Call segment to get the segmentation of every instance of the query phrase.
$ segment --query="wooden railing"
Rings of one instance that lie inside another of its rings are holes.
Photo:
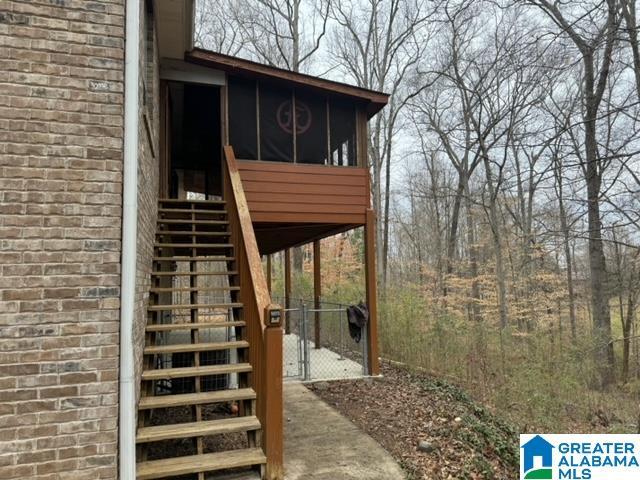
[[[256,415],[262,424],[262,447],[267,458],[266,473],[267,480],[280,480],[284,479],[283,464],[283,389],[282,385],[283,355],[283,334],[280,322],[282,315],[280,307],[271,303],[267,285],[247,203],[234,153],[231,146],[225,146],[224,179],[224,192],[240,284],[240,300],[243,304],[243,317],[246,323],[246,339],[250,344],[248,360],[253,367],[251,377],[251,385],[257,393]]]

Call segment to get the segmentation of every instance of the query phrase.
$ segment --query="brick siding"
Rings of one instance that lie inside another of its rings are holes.
[[[3,0],[0,5],[0,479],[112,479],[117,477],[117,445],[122,173],[124,42],[124,0],[39,0],[23,1]],[[137,320],[145,319],[148,277],[156,211],[157,169],[149,142],[157,142],[157,128],[148,136],[141,122],[138,271]]]

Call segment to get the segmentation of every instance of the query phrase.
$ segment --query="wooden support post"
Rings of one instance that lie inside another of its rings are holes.
[[[263,443],[267,459],[266,470],[266,480],[282,480],[284,476],[284,452],[283,432],[284,424],[283,401],[283,368],[274,368],[283,364],[283,332],[280,323],[269,323],[269,312],[275,307],[271,305],[265,310],[265,321],[268,322],[265,331],[264,343],[265,353],[264,364],[260,367],[264,369],[264,382],[268,387],[264,390],[265,394],[264,402],[265,408],[265,423],[263,427]]]
[[[285,274],[285,309],[291,308],[291,301],[290,303],[291,295],[291,253],[290,249],[286,249],[284,257],[285,266],[284,270]],[[285,313],[285,333],[290,335],[290,324],[289,317],[288,313]]]
[[[321,297],[322,293],[321,284],[321,257],[320,240],[315,240],[313,243],[314,278],[314,306],[316,310],[320,308]],[[320,312],[315,312],[315,321],[314,330],[315,336],[314,340],[316,349],[321,348],[321,338],[320,340],[321,333],[320,324],[321,316]]]
[[[375,238],[376,240],[376,218],[375,211],[371,209],[367,209],[366,213],[365,234],[365,274],[367,305],[369,310],[369,321],[367,330],[368,336],[368,363],[370,375],[379,375],[378,337],[377,330],[377,291]]]
[[[266,278],[267,276],[267,285],[270,296],[272,293],[272,257],[271,255],[267,255],[267,260],[266,264],[267,272]]]

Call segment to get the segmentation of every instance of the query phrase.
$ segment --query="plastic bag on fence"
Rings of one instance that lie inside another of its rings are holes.
[[[362,301],[357,305],[352,305],[347,308],[347,315],[349,331],[350,335],[356,343],[360,342],[362,335],[362,330],[368,321],[369,319],[369,311],[367,306]]]

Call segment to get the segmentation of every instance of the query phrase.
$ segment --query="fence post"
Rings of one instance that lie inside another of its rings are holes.
[[[366,323],[363,328],[361,339],[362,343],[363,365],[363,375],[368,377],[369,373],[369,367],[368,354],[369,350],[368,335],[368,326]]]
[[[309,356],[308,333],[308,317],[307,306],[303,302],[302,307],[302,325],[303,347],[304,369],[304,380],[306,381],[310,380],[310,365]]]
[[[343,312],[342,309],[339,313],[339,324],[340,346],[340,360],[344,360],[344,333],[343,316]]]

